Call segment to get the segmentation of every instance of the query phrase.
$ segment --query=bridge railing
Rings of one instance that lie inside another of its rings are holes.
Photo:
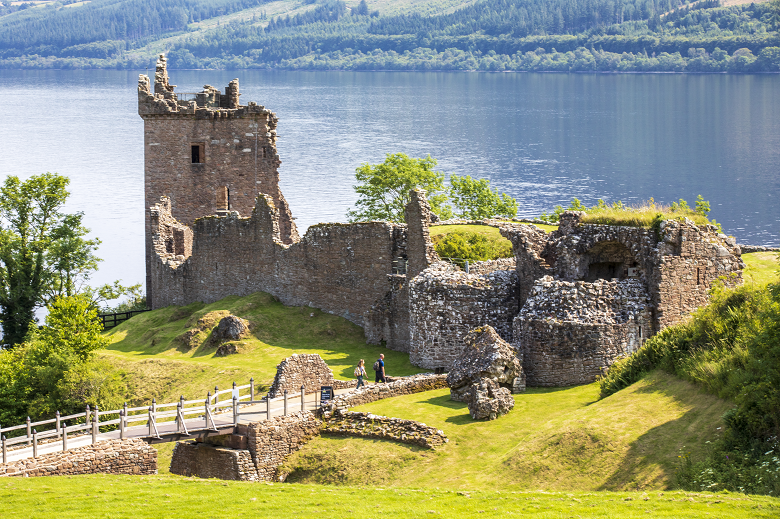
[[[186,420],[194,415],[203,419],[205,423],[204,429],[216,429],[215,415],[232,408],[232,424],[237,425],[240,413],[239,406],[255,404],[265,400],[270,417],[270,402],[266,396],[261,400],[256,400],[254,378],[249,384],[237,386],[234,382],[232,388],[220,391],[216,386],[213,397],[210,391],[205,399],[185,400],[183,396],[176,402],[157,404],[156,399],[152,399],[152,405],[129,408],[126,403],[121,409],[107,410],[91,409],[87,405],[84,412],[63,416],[57,410],[55,418],[33,422],[28,416],[26,423],[4,428],[0,427],[0,440],[2,444],[2,462],[7,463],[8,448],[22,444],[32,447],[32,456],[36,458],[39,442],[55,438],[62,441],[62,451],[68,450],[68,435],[84,431],[91,431],[93,444],[97,443],[101,427],[106,431],[119,429],[121,439],[139,429],[147,429],[148,437],[161,438],[158,425],[176,423],[176,432],[167,434],[188,434]],[[38,431],[41,426],[54,426],[46,430]],[[15,437],[7,438],[6,433],[12,433]],[[117,416],[108,420],[100,420],[110,416]],[[79,422],[68,426],[67,421]],[[285,397],[285,415],[287,407]]]

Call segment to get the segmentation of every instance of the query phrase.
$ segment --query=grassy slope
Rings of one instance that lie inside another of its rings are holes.
[[[437,225],[431,226],[429,230],[431,237],[449,233],[460,230],[473,232],[486,235],[486,236],[501,237],[499,229],[495,227],[484,225],[459,225]],[[535,225],[546,232],[550,232],[557,229],[558,225]]]
[[[452,489],[547,490],[645,490],[666,488],[671,484],[680,450],[698,455],[705,447],[705,442],[714,438],[722,425],[721,416],[731,405],[697,389],[693,385],[657,371],[640,382],[599,402],[597,384],[561,389],[529,389],[527,393],[515,396],[516,408],[496,421],[480,422],[471,420],[465,404],[450,401],[448,389],[385,400],[357,408],[383,415],[419,420],[443,430],[451,441],[436,453],[388,442],[332,437],[320,438],[310,443],[288,461],[288,469],[297,471],[290,476],[294,481]]]
[[[101,355],[127,372],[130,378],[132,401],[143,402],[155,397],[160,401],[169,401],[183,393],[186,398],[199,398],[216,385],[226,389],[234,380],[243,385],[253,376],[260,390],[272,382],[279,361],[295,353],[316,353],[322,356],[333,370],[336,378],[351,380],[354,367],[360,358],[364,358],[369,367],[380,353],[386,354],[387,372],[391,375],[407,375],[424,371],[411,365],[407,355],[367,344],[362,329],[342,318],[307,307],[289,307],[281,304],[268,294],[257,293],[246,297],[230,297],[209,305],[197,303],[184,308],[170,307],[139,315],[106,333],[112,342]],[[209,342],[207,332],[201,332],[193,348],[189,349],[177,338],[188,330],[197,328],[198,320],[209,313],[215,326],[219,316],[232,313],[248,320],[252,326],[252,335],[238,344],[244,353],[223,357],[215,357],[216,346]]]
[[[102,517],[155,518],[163,517],[258,518],[308,517],[341,519],[345,517],[448,517],[524,517],[531,515],[542,518],[581,517],[615,518],[662,517],[687,518],[715,517],[722,518],[776,518],[780,509],[780,499],[727,494],[670,492],[626,493],[541,492],[456,491],[339,487],[322,487],[309,485],[256,483],[182,478],[171,476],[95,476],[3,479],[0,485],[0,518],[19,518],[55,516],[62,518]]]
[[[757,285],[764,285],[770,282],[777,280],[777,273],[780,268],[778,261],[778,254],[773,252],[759,252],[755,253],[745,254],[741,257],[748,267],[743,272],[745,283],[753,283]]]

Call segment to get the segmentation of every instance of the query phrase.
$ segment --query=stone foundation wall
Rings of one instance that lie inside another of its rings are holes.
[[[448,370],[464,349],[463,339],[473,329],[487,325],[492,326],[504,340],[511,341],[512,333],[512,320],[519,310],[516,292],[516,275],[514,271],[497,270],[484,275],[466,273],[451,269],[446,263],[437,263],[412,280],[410,288],[410,360],[414,365],[430,369],[443,368]]]
[[[27,477],[93,474],[97,473],[147,475],[157,473],[157,451],[140,439],[110,440],[87,446],[71,449],[65,452],[50,453],[33,458],[0,464],[0,477]]]
[[[275,417],[270,420],[249,424],[247,429],[248,447],[255,465],[258,479],[265,481],[276,481],[279,475],[277,469],[287,458],[291,454],[299,449],[313,437],[319,434],[321,422],[313,413],[307,411],[285,416]]]
[[[189,477],[194,476],[205,478],[214,478],[226,480],[249,481],[259,481],[258,475],[250,452],[246,450],[223,447],[199,442],[190,441],[177,443],[174,449],[170,469],[171,473]]]
[[[381,399],[439,389],[447,387],[446,374],[422,374],[408,377],[404,377],[389,383],[369,385],[344,395],[340,395],[323,408],[324,412],[346,411],[351,407],[376,401]]]
[[[430,449],[434,449],[448,442],[448,438],[442,431],[419,422],[376,415],[368,413],[337,411],[333,413],[325,413],[322,429],[323,433],[398,441],[404,443],[418,445]]]

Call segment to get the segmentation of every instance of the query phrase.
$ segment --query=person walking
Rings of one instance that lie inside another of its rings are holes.
[[[365,362],[364,359],[360,359],[360,360],[354,372],[358,382],[357,383],[356,389],[359,389],[360,387],[365,385],[363,379],[366,374],[366,371],[364,366]]]
[[[380,358],[375,362],[373,367],[375,371],[376,375],[375,382],[377,383],[382,382],[386,382],[385,367],[384,358],[384,354],[380,354]]]

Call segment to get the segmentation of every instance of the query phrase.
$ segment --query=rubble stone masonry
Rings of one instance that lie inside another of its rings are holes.
[[[170,469],[171,473],[189,477],[194,476],[205,478],[214,478],[226,480],[249,481],[258,481],[258,475],[251,454],[248,450],[223,447],[206,443],[191,441],[177,443],[173,451]]]
[[[381,416],[370,413],[336,411],[325,415],[321,432],[344,436],[352,436],[396,441],[404,443],[418,445],[430,449],[434,449],[448,442],[446,435],[440,430],[415,421]]]
[[[281,362],[277,367],[277,372],[269,392],[270,398],[276,398],[280,396],[287,390],[292,394],[300,391],[301,386],[305,386],[306,393],[319,392],[322,386],[331,386],[335,389],[352,388],[356,386],[356,381],[347,381],[335,380],[331,369],[318,354],[294,354]]]
[[[147,475],[157,473],[157,450],[139,439],[101,441],[95,445],[74,448],[64,452],[51,453],[32,458],[0,464],[0,477],[29,477],[92,474],[97,473]]]

